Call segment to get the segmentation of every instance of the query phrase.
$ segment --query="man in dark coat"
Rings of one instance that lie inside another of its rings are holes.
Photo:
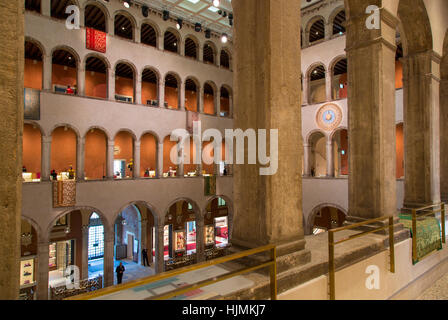
[[[118,267],[117,265],[116,271],[117,275],[117,284],[121,284],[122,282],[123,275],[125,270],[125,268],[122,263],[121,261]]]

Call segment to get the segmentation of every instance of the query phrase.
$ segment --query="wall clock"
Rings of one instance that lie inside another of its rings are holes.
[[[328,104],[321,107],[317,113],[316,120],[318,127],[326,131],[332,131],[340,125],[342,121],[342,112],[340,108],[336,105],[332,104]]]

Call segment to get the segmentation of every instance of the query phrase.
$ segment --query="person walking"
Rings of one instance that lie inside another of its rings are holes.
[[[122,282],[123,275],[125,270],[125,268],[122,263],[121,261],[118,267],[117,265],[116,271],[117,275],[117,284],[121,284]]]
[[[147,249],[143,249],[142,251],[143,265],[146,266],[147,264],[148,268],[150,266],[148,258],[148,254]]]

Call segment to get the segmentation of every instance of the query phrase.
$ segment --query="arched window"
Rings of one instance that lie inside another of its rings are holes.
[[[51,151],[51,170],[55,170],[58,175],[65,174],[60,177],[64,179],[64,175],[68,178],[67,174],[71,168],[76,171],[77,167],[77,134],[71,128],[65,127],[58,127],[52,132]]]
[[[92,56],[86,59],[85,74],[85,95],[89,97],[93,97],[106,99],[107,97],[108,78],[107,73],[107,66],[105,62],[99,58]]]
[[[41,0],[25,0],[25,9],[29,11],[34,11],[38,13],[41,13]]]
[[[178,37],[173,33],[169,31],[166,31],[164,35],[164,50],[176,53],[178,53],[179,41]]]
[[[62,49],[54,51],[52,59],[52,84],[54,92],[58,93],[73,94],[77,94],[77,60],[73,54],[69,50]]]
[[[106,32],[106,16],[102,9],[98,6],[94,5],[87,5],[85,8],[85,27],[87,27],[95,29],[104,32]]]
[[[323,65],[319,65],[314,67],[309,74],[309,103],[313,104],[316,103],[320,103],[326,101],[326,73],[325,69]]]
[[[197,112],[198,112],[199,109],[198,104],[199,101],[198,96],[198,87],[196,83],[191,79],[187,79],[185,83],[185,106],[188,111]]]
[[[204,100],[203,98],[204,104],[204,113],[214,115],[216,110],[215,105],[215,91],[213,87],[213,86],[208,83],[205,83],[204,86],[203,95],[204,93]]]
[[[229,244],[229,210],[228,205],[223,198],[216,198],[208,203],[207,208],[207,213],[204,218],[205,238],[205,243],[206,249],[225,247]]]
[[[70,14],[66,14],[66,8],[71,5],[76,5],[75,1],[71,0],[51,0],[51,17],[62,20],[65,20]]]
[[[142,92],[141,90],[142,98],[142,103],[148,105],[154,106],[158,106],[158,77],[156,73],[152,70],[148,68],[145,68],[142,74]]]
[[[145,23],[143,23],[141,29],[141,43],[146,44],[150,46],[155,47],[157,46],[157,33],[155,29],[149,24]]]
[[[203,61],[209,63],[214,64],[215,60],[215,51],[212,45],[208,43],[206,43],[205,45],[204,43],[203,54]]]
[[[230,69],[230,57],[229,53],[225,50],[221,50],[220,59],[220,63],[221,67],[225,68],[226,69]]]
[[[134,100],[135,95],[134,84],[134,71],[132,67],[125,63],[118,63],[115,70],[115,99],[122,102],[133,103],[135,99]]]
[[[349,153],[348,140],[348,131],[345,129],[341,129],[336,132],[333,136],[332,142],[333,144],[333,149],[334,171],[335,169],[334,176],[337,177],[344,176],[348,176],[349,172],[348,162],[349,158],[348,151]]]
[[[221,114],[219,115],[226,117],[230,115],[230,94],[229,90],[225,87],[221,87],[220,106],[220,110]]]
[[[104,179],[107,175],[106,171],[107,165],[107,135],[101,130],[96,128],[89,130],[85,137],[85,176],[86,180],[97,180]]]
[[[309,141],[309,145],[311,149],[309,156],[310,171],[311,177],[322,177],[326,176],[327,172],[326,171],[327,167],[326,162],[326,139],[324,134],[320,132],[315,132],[310,136]]]
[[[157,140],[155,136],[151,133],[147,133],[142,136],[140,140],[141,144],[140,151],[141,152],[140,157],[140,177],[149,178],[156,178],[157,158]]]
[[[126,131],[121,131],[116,134],[114,142],[114,179],[126,179],[133,178],[134,166],[134,139],[132,134]]]
[[[185,55],[186,57],[190,57],[196,59],[197,59],[197,46],[196,42],[192,39],[190,38],[186,38],[185,43]]]
[[[22,162],[23,168],[23,177],[26,182],[31,182],[36,180],[40,180],[41,176],[41,151],[42,135],[40,129],[35,125],[25,123],[23,133],[23,144],[22,148],[23,152]]]
[[[179,107],[179,98],[180,94],[179,89],[179,84],[178,80],[175,76],[171,74],[167,74],[165,78],[165,107],[172,109],[178,109]]]
[[[334,66],[333,71],[333,83],[332,96],[333,100],[343,99],[347,98],[348,83],[347,72],[347,59],[340,59]]]
[[[119,37],[126,39],[133,40],[134,38],[134,26],[132,22],[129,18],[122,14],[118,14],[115,16],[114,23],[114,34]]]
[[[333,35],[337,35],[338,34],[340,35],[345,34],[346,30],[345,26],[346,16],[344,9],[335,16],[333,23]]]
[[[33,89],[42,90],[43,76],[43,57],[41,49],[36,45],[29,41],[25,41],[25,54],[24,77],[24,87]]]
[[[309,31],[309,42],[310,44],[314,42],[318,41],[325,38],[325,27],[324,20],[322,19],[320,19],[313,23]]]
[[[313,224],[313,234],[316,235],[320,233],[325,232],[331,229],[341,227],[346,219],[345,213],[338,209],[333,207],[328,206],[322,208],[315,214]]]

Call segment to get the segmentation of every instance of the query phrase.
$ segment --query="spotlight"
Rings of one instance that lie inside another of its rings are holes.
[[[169,19],[170,15],[169,11],[164,10],[163,13],[163,20],[166,21]]]
[[[142,9],[142,14],[144,17],[148,17],[149,12],[149,8],[147,6],[143,6]]]
[[[202,31],[202,25],[200,23],[196,23],[195,26],[195,31],[198,32]]]
[[[178,30],[182,29],[183,24],[183,20],[179,18],[178,17],[176,26]]]
[[[205,32],[205,37],[208,39],[212,38],[211,37],[211,30],[210,29],[206,29]]]
[[[127,0],[123,2],[123,4],[125,7],[126,8],[130,8],[131,4],[131,0]]]
[[[227,11],[226,13],[224,10],[223,17],[227,17]]]
[[[221,42],[225,44],[226,43],[228,42],[228,38],[227,34],[224,33],[221,38]]]
[[[215,7],[219,7],[220,3],[220,0],[213,0],[213,6]]]

